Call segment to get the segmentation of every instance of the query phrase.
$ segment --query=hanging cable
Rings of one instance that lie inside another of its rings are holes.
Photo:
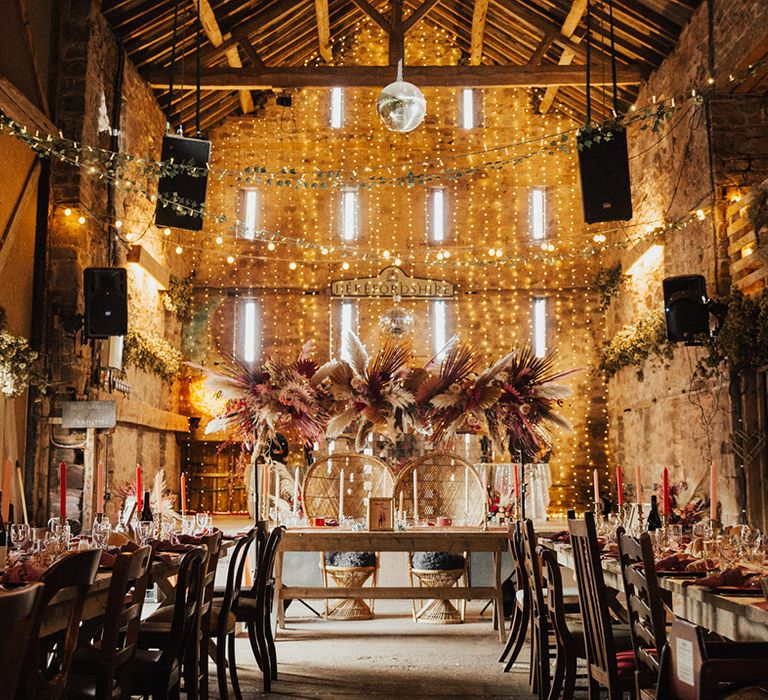
[[[200,122],[201,81],[200,49],[201,47],[201,31],[200,8],[200,0],[197,0],[196,4],[197,8],[196,48],[196,91],[195,114],[196,134],[198,137],[201,135]]]
[[[591,8],[591,0],[588,0],[586,12],[586,122],[588,126],[591,122],[591,93],[590,89],[591,85],[591,23],[592,19]]]
[[[169,85],[168,100],[166,114],[167,130],[170,130],[172,111],[174,89],[174,85],[173,81],[174,77],[176,48],[178,17],[178,12],[179,0],[175,0],[174,5],[174,11],[172,31],[172,39],[171,54],[169,70]]]
[[[611,60],[612,79],[613,99],[613,104],[614,116],[618,118],[617,74],[614,29],[613,0],[609,0],[609,24],[610,38]]]

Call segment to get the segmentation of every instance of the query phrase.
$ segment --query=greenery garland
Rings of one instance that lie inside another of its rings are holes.
[[[168,382],[173,381],[180,373],[182,357],[181,353],[162,337],[157,335],[136,330],[132,330],[125,336],[124,345],[124,358],[127,363],[145,371],[155,374]]]
[[[647,311],[639,317],[635,323],[626,325],[614,335],[612,339],[604,344],[599,353],[599,369],[608,380],[621,369],[630,366],[641,367],[644,361],[651,356],[672,358],[672,345],[667,341],[664,314],[660,311]]]
[[[17,397],[23,394],[28,388],[33,387],[44,393],[49,385],[47,373],[40,367],[39,353],[30,348],[28,340],[22,337],[11,334],[6,329],[7,319],[5,309],[0,306],[0,393],[7,398]]]
[[[163,304],[166,309],[175,314],[181,321],[187,321],[191,319],[192,315],[193,287],[195,277],[195,273],[193,272],[183,279],[171,274],[169,285],[163,296]]]
[[[610,267],[602,267],[598,269],[592,282],[600,295],[599,309],[604,312],[610,305],[613,298],[617,297],[624,279],[621,263],[615,265]]]

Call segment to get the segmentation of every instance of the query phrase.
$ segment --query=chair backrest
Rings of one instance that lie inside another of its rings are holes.
[[[212,534],[201,537],[201,545],[206,548],[207,556],[203,576],[202,599],[201,603],[203,607],[201,613],[207,616],[213,597],[215,582],[215,577],[219,560],[223,533],[221,530],[216,530]]]
[[[561,569],[555,552],[545,547],[539,547],[538,551],[542,562],[542,579],[546,589],[547,608],[552,626],[563,636],[570,635],[567,623]]]
[[[515,587],[517,591],[523,590],[524,599],[530,601],[530,588],[528,583],[526,570],[524,561],[525,557],[522,540],[522,527],[520,521],[516,521],[513,528],[509,530],[508,537],[508,545],[510,554],[513,562],[515,573]]]
[[[532,519],[526,519],[522,526],[522,532],[524,564],[531,597],[532,611],[534,618],[538,618],[539,622],[546,625],[548,618],[548,610],[544,592],[540,560],[537,550],[537,540]]]
[[[112,573],[100,641],[98,646],[100,663],[99,674],[99,688],[96,694],[107,697],[111,694],[114,680],[122,669],[132,660],[139,632],[140,620],[149,576],[152,550],[150,546],[145,546],[133,552],[123,553],[116,558]]]
[[[394,491],[395,507],[399,507],[401,493],[406,518],[412,519],[414,515],[414,471],[416,475],[416,500],[419,518],[433,521],[438,517],[450,517],[456,525],[480,526],[486,517],[485,495],[481,479],[471,464],[459,456],[445,452],[435,452],[419,458],[407,464],[398,476]]]
[[[229,562],[225,591],[222,600],[222,613],[218,618],[220,628],[226,628],[227,620],[226,612],[233,609],[237,602],[239,597],[245,563],[250,548],[257,534],[257,528],[253,527],[244,535],[236,540]]]
[[[11,699],[15,698],[24,667],[24,656],[31,641],[35,641],[37,631],[36,622],[39,618],[38,611],[42,600],[43,586],[40,582],[16,590],[0,593],[0,666],[0,677],[2,684],[0,691],[0,698]]]
[[[642,533],[639,539],[625,533],[622,527],[617,529],[617,539],[619,556],[630,624],[630,633],[636,659],[637,677],[643,688],[655,685],[662,651],[666,641],[665,613],[657,578],[651,540],[647,532]]]
[[[275,561],[279,545],[283,535],[286,530],[285,526],[278,526],[271,531],[262,552],[258,563],[254,586],[256,595],[258,599],[262,599],[273,577]]]
[[[592,512],[586,512],[583,520],[569,519],[568,524],[574,560],[574,567],[584,631],[585,644],[590,677],[610,690],[619,688],[617,661],[607,601],[608,595],[604,579],[594,518]]]
[[[667,700],[698,700],[702,697],[701,672],[706,659],[706,653],[704,631],[697,626],[684,620],[676,619],[671,626],[668,644],[663,648],[657,690],[657,697]],[[713,692],[706,697],[717,697],[717,678],[711,678],[707,681],[713,688]]]
[[[393,497],[394,477],[388,466],[380,460],[370,455],[351,453],[336,453],[314,463],[307,473],[303,483],[302,494],[302,503],[307,517],[337,518],[339,514],[340,496],[340,482],[343,476],[344,484],[344,496],[343,511],[345,516],[357,519],[367,518],[367,498],[372,497]]]
[[[67,621],[62,635],[57,634],[46,639],[41,638],[37,644],[31,642],[29,650],[26,694],[33,697],[37,694],[54,700],[62,695],[66,687],[73,657],[77,644],[83,608],[87,594],[95,579],[101,555],[101,550],[85,550],[67,554],[48,568],[40,578],[44,586],[38,624],[44,630],[51,600],[61,593],[55,605],[56,611],[49,614],[60,615],[64,606]],[[55,654],[50,652],[55,648]]]

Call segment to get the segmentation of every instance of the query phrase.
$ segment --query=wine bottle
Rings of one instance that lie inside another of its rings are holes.
[[[150,506],[150,492],[145,490],[144,494],[143,507],[140,516],[140,521],[153,522],[153,517]]]
[[[13,548],[14,544],[12,540],[12,525],[14,522],[14,508],[13,504],[9,504],[8,511],[9,515],[8,522],[6,526],[6,533],[7,531],[6,540],[8,549]]]
[[[657,499],[657,495],[651,495],[651,505],[649,514],[646,522],[648,531],[654,531],[661,528],[662,524],[658,509]]]
[[[0,491],[0,569],[4,568],[6,563],[8,546],[6,525],[2,513],[2,501],[3,495]]]

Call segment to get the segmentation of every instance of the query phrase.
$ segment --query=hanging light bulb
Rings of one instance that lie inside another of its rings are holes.
[[[401,133],[407,133],[418,127],[424,119],[426,112],[426,100],[424,95],[418,87],[403,80],[402,69],[402,59],[398,63],[397,80],[383,88],[377,100],[377,111],[381,120],[387,129]]]

